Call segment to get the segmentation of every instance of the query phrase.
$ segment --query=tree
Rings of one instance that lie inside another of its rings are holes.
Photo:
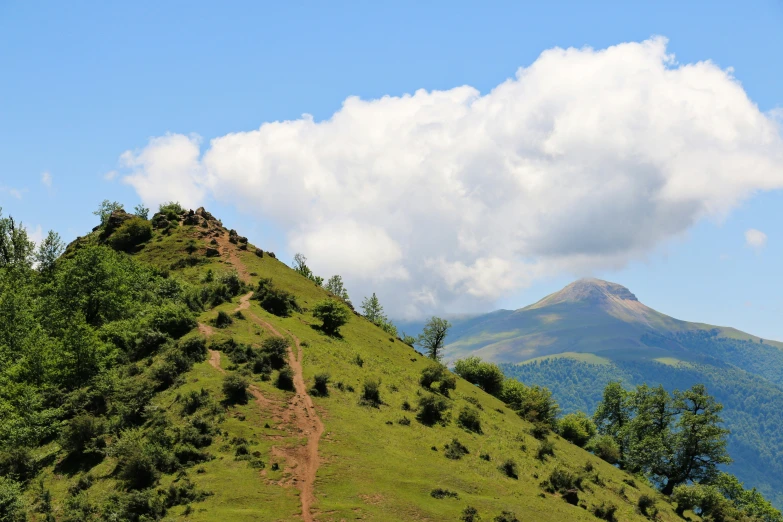
[[[370,298],[365,297],[361,304],[361,308],[364,316],[370,321],[375,324],[381,319],[385,319],[385,315],[383,313],[383,308],[374,292]]]
[[[504,378],[504,374],[496,364],[482,361],[479,357],[472,356],[465,359],[457,360],[454,366],[455,373],[469,382],[478,386],[486,392],[495,396],[499,396],[502,391]]]
[[[426,324],[422,333],[418,338],[417,342],[428,356],[435,360],[440,361],[443,355],[442,353],[446,336],[451,325],[447,320],[433,316]]]
[[[48,274],[53,270],[56,259],[61,255],[64,250],[65,246],[59,234],[50,230],[46,237],[40,245],[36,254],[36,260],[38,264],[38,270],[42,273]]]
[[[584,412],[579,412],[566,415],[557,422],[557,431],[563,438],[580,447],[584,447],[587,443],[596,433],[596,427],[592,420]]]
[[[672,424],[676,417],[677,413],[673,408],[673,399],[662,385],[652,389],[646,385],[637,386],[635,391],[627,396],[635,414],[631,420],[623,428],[626,434],[623,438],[627,445],[627,452],[625,465],[626,469],[635,472],[641,471],[650,474],[664,466],[672,457],[672,453],[674,449],[672,437]]]
[[[14,267],[29,268],[33,261],[35,244],[29,238],[26,229],[21,223],[17,225],[13,217],[2,218],[2,208],[0,208],[0,268],[9,267]]]
[[[96,211],[92,213],[100,218],[100,223],[101,227],[103,227],[113,212],[120,210],[124,210],[124,205],[116,201],[112,202],[108,200],[104,200]]]
[[[307,259],[302,253],[297,253],[294,257],[294,270],[303,276],[309,279],[314,282],[317,286],[321,286],[323,283],[323,278],[319,276],[314,275],[311,269],[306,264]]]
[[[350,312],[343,304],[331,299],[326,299],[316,304],[313,309],[313,316],[322,321],[322,330],[329,335],[338,335],[340,327],[347,323]]]
[[[338,297],[347,302],[350,302],[349,296],[347,290],[344,285],[341,275],[334,275],[327,281],[325,285],[325,289],[327,290],[337,297]]]
[[[619,381],[612,381],[605,387],[602,400],[597,407],[593,419],[597,427],[598,433],[611,436],[618,444],[620,448],[620,462],[622,463],[625,451],[623,441],[625,433],[624,428],[630,422],[632,411],[632,406],[629,397],[629,393],[624,389]]]
[[[677,413],[676,430],[673,436],[673,446],[675,450],[670,460],[662,462],[659,468],[650,470],[653,477],[666,482],[661,491],[669,496],[673,491],[674,487],[687,482],[711,483],[719,476],[719,465],[732,462],[726,449],[728,431],[719,425],[723,422],[720,416],[723,406],[708,394],[704,385],[698,384],[683,392],[674,392],[674,408]]]
[[[147,220],[149,215],[149,208],[140,203],[134,207],[134,214],[138,217]]]

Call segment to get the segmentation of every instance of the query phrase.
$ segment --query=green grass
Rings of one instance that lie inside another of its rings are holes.
[[[607,501],[618,505],[618,520],[645,520],[635,510],[636,499],[643,493],[658,497],[662,522],[679,520],[670,505],[651,488],[639,482],[639,490],[624,485],[628,475],[553,434],[555,456],[543,462],[534,457],[539,443],[530,434],[532,426],[491,396],[459,378],[450,398],[447,425],[428,427],[415,420],[415,411],[403,411],[405,400],[415,407],[422,391],[418,377],[430,361],[363,318],[352,314],[338,338],[327,337],[314,328],[318,323],[307,310],[329,294],[269,255],[258,258],[253,247],[236,253],[255,285],[260,277],[271,277],[275,285],[295,294],[303,312],[284,319],[269,314],[252,301],[245,320],[235,320],[227,329],[215,329],[214,340],[232,338],[257,347],[269,333],[250,318],[252,313],[304,342],[303,377],[309,389],[318,373],[330,374],[330,396],[313,398],[325,428],[319,451],[321,463],[315,484],[314,516],[318,521],[364,520],[390,521],[409,520],[455,521],[467,505],[476,507],[484,520],[491,520],[503,510],[514,511],[521,521],[596,520],[589,508]],[[184,505],[170,509],[168,520],[276,521],[300,519],[299,490],[290,483],[291,474],[275,449],[305,444],[305,434],[285,432],[279,418],[250,400],[247,404],[227,407],[218,434],[208,450],[215,458],[186,471],[198,489],[213,493],[204,501],[192,504],[192,513],[183,518]],[[223,375],[204,361],[185,374],[183,383],[158,394],[153,402],[176,425],[184,424],[177,398],[192,390],[206,389],[219,401]],[[157,233],[137,255],[138,259],[165,268],[186,255],[187,239],[196,239],[203,253],[210,238],[201,239],[199,227],[179,227],[170,236]],[[557,465],[580,472],[589,461],[603,481],[601,485],[592,483],[578,494],[587,509],[570,505],[555,495],[545,493],[540,484]],[[201,280],[210,268],[216,273],[236,268],[221,256],[187,268],[170,270],[171,276],[193,282]],[[119,486],[112,476],[114,463],[108,458],[91,472],[101,479],[89,490],[99,502]],[[236,461],[230,440],[243,436],[267,466],[262,470],[252,468],[246,461]],[[479,407],[483,435],[459,429],[454,420],[462,406]],[[381,407],[360,406],[359,393],[365,379],[381,379]],[[48,469],[45,481],[59,504],[76,477],[56,476]],[[266,398],[284,404],[293,394],[274,388],[274,376],[269,382],[254,377],[252,382]],[[471,452],[460,460],[446,459],[443,446],[456,437]],[[507,478],[497,467],[509,457],[518,463],[519,479]],[[199,322],[208,323],[221,311],[233,312],[237,300],[202,313]],[[459,499],[434,499],[429,493],[437,487],[457,492]],[[575,353],[568,356],[602,365],[602,357]],[[224,353],[220,366],[230,374],[231,364]],[[158,487],[166,487],[175,477],[164,475]],[[361,368],[353,362],[358,353],[365,362]],[[396,422],[404,416],[412,421],[407,427]],[[488,452],[490,462],[478,457]],[[274,461],[282,468],[272,471]]]

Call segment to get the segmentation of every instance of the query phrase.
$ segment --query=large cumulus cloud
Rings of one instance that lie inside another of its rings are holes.
[[[776,118],[759,110],[730,72],[708,62],[678,64],[661,37],[638,43],[625,43],[602,50],[556,48],[543,52],[535,62],[484,95],[469,86],[368,100],[350,97],[328,121],[314,121],[309,115],[294,121],[263,123],[259,129],[216,137],[202,150],[197,136],[168,135],[153,139],[145,149],[125,152],[121,161],[133,171],[125,178],[148,204],[175,198],[194,207],[208,196],[234,204],[250,216],[273,221],[287,235],[292,251],[303,251],[318,274],[342,273],[356,298],[376,289],[394,314],[413,314],[446,308],[479,307],[540,277],[565,272],[576,274],[624,265],[708,216],[722,216],[755,192],[783,187],[783,142]]]

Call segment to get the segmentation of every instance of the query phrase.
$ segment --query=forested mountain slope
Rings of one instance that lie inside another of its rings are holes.
[[[151,218],[107,211],[95,231],[75,241],[58,259],[57,237],[50,235],[33,268],[34,255],[22,229],[4,220],[0,290],[0,520],[306,520],[479,520],[596,520],[645,520],[654,513],[659,521],[681,520],[669,502],[641,479],[629,475],[550,432],[536,429],[506,404],[438,366],[356,313],[349,313],[345,324],[335,329],[331,321],[343,306],[341,300],[238,235],[204,210],[186,211],[171,203]]]
[[[589,279],[578,281],[530,306],[516,311],[500,311],[456,322],[446,351],[451,360],[471,353],[501,364],[505,373],[524,382],[549,387],[565,411],[585,411],[592,414],[606,383],[619,379],[628,386],[663,384],[668,390],[685,389],[702,382],[723,405],[726,427],[730,429],[729,450],[735,461],[728,469],[749,485],[757,487],[779,507],[783,506],[783,429],[783,350],[780,343],[759,338],[734,329],[677,320],[645,306],[626,288],[609,282]]]

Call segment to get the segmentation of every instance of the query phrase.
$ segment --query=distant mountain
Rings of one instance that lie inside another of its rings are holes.
[[[446,350],[448,361],[472,355],[501,364],[505,372],[529,384],[545,385],[551,389],[565,411],[585,410],[592,412],[606,383],[611,380],[621,380],[629,386],[645,383],[662,384],[670,389],[683,389],[701,381],[725,405],[724,416],[728,428],[732,430],[729,450],[736,460],[730,470],[750,485],[756,486],[781,506],[783,502],[783,456],[783,398],[783,343],[760,338],[735,329],[679,320],[652,309],[640,302],[630,290],[618,284],[596,279],[581,279],[527,307],[515,311],[501,310],[478,316],[454,319]]]

